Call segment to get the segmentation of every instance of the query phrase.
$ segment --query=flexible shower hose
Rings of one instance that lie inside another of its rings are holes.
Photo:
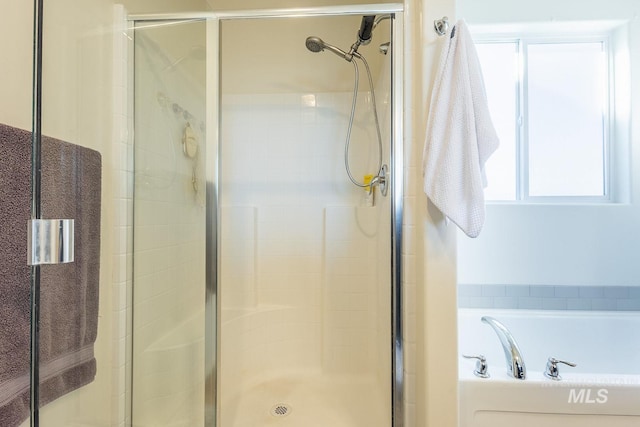
[[[344,159],[346,172],[349,178],[353,184],[362,188],[367,187],[371,184],[362,183],[358,182],[353,176],[350,169],[349,160],[349,152],[351,135],[356,107],[359,81],[359,72],[357,62],[354,60],[350,62],[354,65],[354,87],[351,110],[345,145]],[[376,104],[374,87],[370,69],[366,60],[361,54],[354,52],[353,56],[361,60],[365,66],[367,73],[370,88],[372,104],[376,129],[378,144],[378,163],[376,177],[379,177],[380,171],[382,167],[382,141]]]

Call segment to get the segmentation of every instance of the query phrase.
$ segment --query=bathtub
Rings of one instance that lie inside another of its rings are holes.
[[[487,359],[490,377],[485,379],[474,376],[475,360],[459,358],[459,414],[461,427],[586,427],[640,427],[640,313],[621,312],[459,309],[459,353],[470,355],[483,354]],[[486,315],[494,317],[509,329],[520,347],[527,370],[527,379],[519,380],[508,377],[505,357],[496,333],[479,319]],[[562,381],[552,381],[543,375],[549,356],[576,363],[576,368],[558,364]]]

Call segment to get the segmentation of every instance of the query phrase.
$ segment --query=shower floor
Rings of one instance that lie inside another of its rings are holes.
[[[390,423],[390,393],[383,393],[378,382],[353,376],[335,376],[320,375],[311,377],[285,377],[264,381],[246,389],[232,402],[228,402],[221,407],[222,427],[244,427],[271,426],[294,427],[388,427]],[[271,414],[277,406],[283,404],[287,406],[276,411],[280,413],[287,412],[283,417]]]

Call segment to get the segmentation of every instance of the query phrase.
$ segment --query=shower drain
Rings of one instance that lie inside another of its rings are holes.
[[[292,411],[292,409],[290,405],[282,403],[278,403],[272,407],[270,412],[272,416],[279,417],[284,417],[289,415]]]

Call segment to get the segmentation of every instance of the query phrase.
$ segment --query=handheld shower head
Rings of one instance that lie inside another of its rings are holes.
[[[315,53],[319,52],[323,50],[324,43],[319,37],[311,36],[310,36],[306,38],[305,44],[308,50]]]
[[[311,36],[306,38],[305,44],[308,50],[315,53],[327,50],[339,56],[349,62],[351,62],[353,55],[346,52],[334,46],[324,42],[323,40],[315,36]]]

